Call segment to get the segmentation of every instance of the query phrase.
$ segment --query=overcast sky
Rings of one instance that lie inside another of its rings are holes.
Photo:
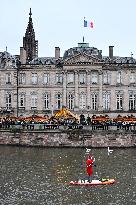
[[[61,57],[66,49],[73,47],[76,47],[78,42],[82,42],[83,36],[85,37],[85,42],[89,42],[90,46],[97,47],[98,49],[103,51],[103,55],[108,55],[108,49],[109,45],[114,45],[114,55],[119,56],[131,56],[131,52],[133,53],[133,57],[136,58],[136,0],[84,0],[34,0],[0,0],[0,5],[1,9],[0,16],[0,51],[4,51],[6,47],[11,54],[19,54],[20,46],[22,46],[23,38],[28,23],[30,6],[32,9],[32,15],[34,28],[36,36],[36,40],[38,40],[39,46],[39,57],[48,56],[54,56],[54,50],[55,46],[59,46],[61,50]],[[85,15],[87,21],[94,21],[94,29],[86,28],[83,27],[83,21]]]

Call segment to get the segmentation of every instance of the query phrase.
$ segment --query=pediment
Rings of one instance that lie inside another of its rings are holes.
[[[78,54],[66,59],[65,58],[64,64],[94,64],[102,62],[99,58],[89,55],[88,55],[84,53],[80,53],[82,54]]]

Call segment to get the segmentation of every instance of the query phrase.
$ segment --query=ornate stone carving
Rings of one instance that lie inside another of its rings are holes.
[[[65,64],[81,64],[84,63],[82,64],[86,63],[91,64],[95,63],[99,63],[101,61],[95,57],[90,56],[86,54],[77,54],[79,55],[72,56],[72,57],[65,60],[64,63]]]

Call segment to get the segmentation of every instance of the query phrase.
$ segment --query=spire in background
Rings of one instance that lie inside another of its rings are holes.
[[[39,41],[35,40],[35,34],[33,26],[32,17],[31,18],[32,14],[31,9],[30,7],[29,18],[29,20],[25,35],[25,37],[23,37],[23,47],[26,51],[26,58],[27,62],[29,62],[33,60],[34,58],[38,57],[38,42]]]
[[[29,14],[31,19],[32,14],[31,9],[31,8],[30,9],[30,13]]]

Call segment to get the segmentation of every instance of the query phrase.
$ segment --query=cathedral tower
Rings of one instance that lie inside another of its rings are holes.
[[[27,63],[34,59],[36,57],[38,57],[38,42],[39,41],[35,40],[35,34],[33,26],[32,17],[31,18],[32,14],[31,9],[30,7],[29,20],[28,25],[26,30],[25,37],[23,37],[23,48],[25,49],[26,53],[26,59]]]

